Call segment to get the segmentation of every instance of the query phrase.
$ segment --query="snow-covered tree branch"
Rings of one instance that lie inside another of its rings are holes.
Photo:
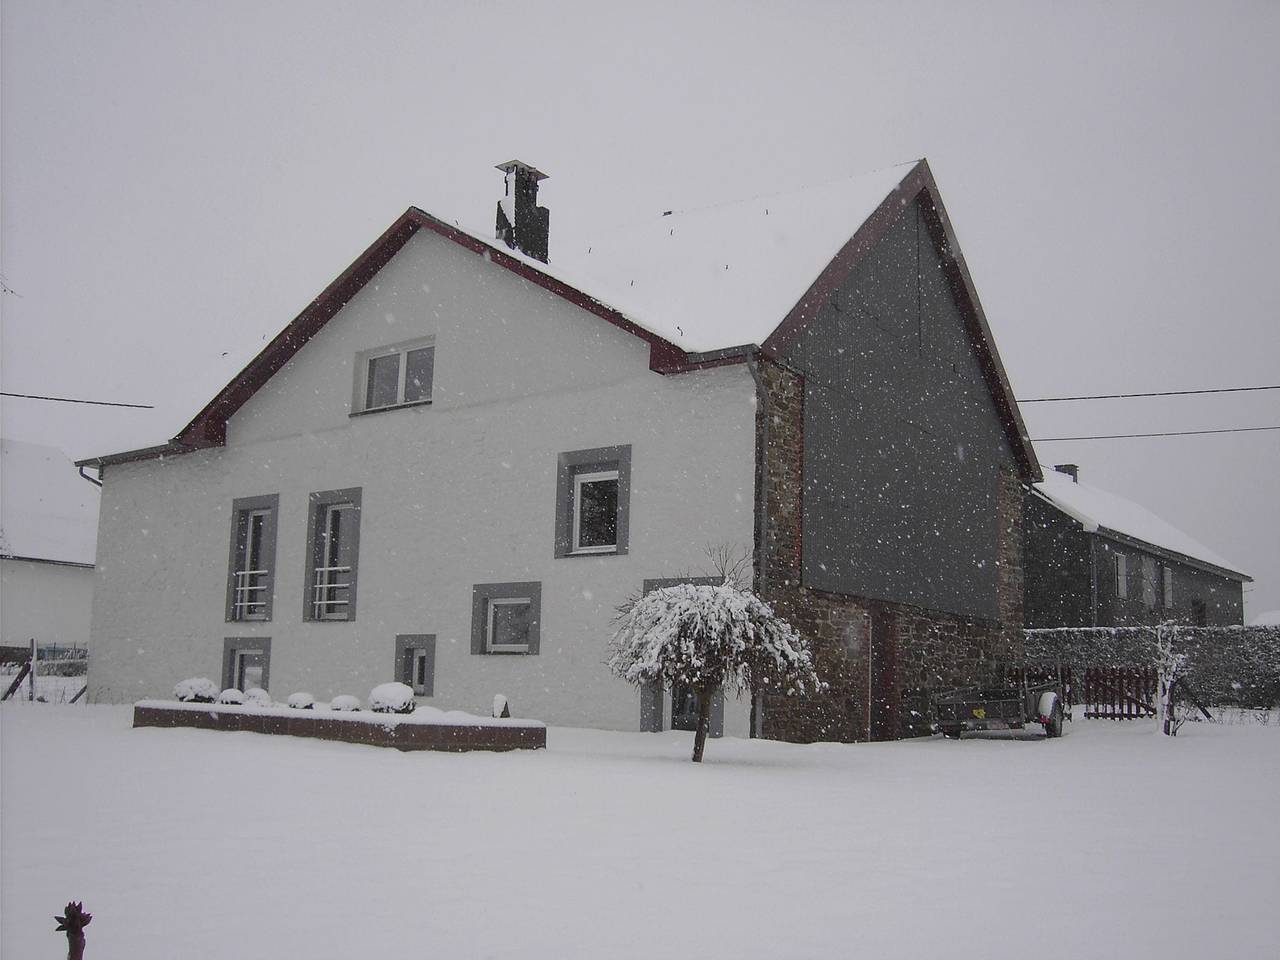
[[[718,687],[733,693],[779,691],[796,695],[821,687],[807,642],[784,620],[776,616],[770,606],[748,590],[728,582],[717,585],[680,584],[654,590],[621,610],[608,665],[614,674],[636,686],[657,683],[664,686],[687,685],[698,695],[700,707],[693,761],[700,762],[710,721],[710,697]]]

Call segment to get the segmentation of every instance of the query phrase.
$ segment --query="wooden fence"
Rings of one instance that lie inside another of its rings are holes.
[[[1138,719],[1153,717],[1157,714],[1156,704],[1158,681],[1157,671],[1153,668],[1090,667],[1085,669],[1082,696],[1085,717],[1117,720]]]

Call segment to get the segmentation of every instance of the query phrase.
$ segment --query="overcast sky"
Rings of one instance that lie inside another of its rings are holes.
[[[5,399],[3,436],[54,444],[76,458],[165,441],[247,361],[408,205],[489,228],[502,177],[492,165],[517,156],[549,173],[541,198],[552,211],[551,260],[558,231],[581,236],[666,209],[793,189],[927,155],[938,180],[1014,387],[1020,397],[1280,383],[1280,194],[1274,171],[1280,151],[1280,4],[791,3],[580,3],[72,2],[4,0],[0,54],[3,247],[3,390],[157,404],[155,413]],[[1280,606],[1280,432],[1186,438],[1037,444],[1043,463],[1079,462],[1083,479],[1142,502],[1254,575],[1247,615]],[[1032,437],[1280,424],[1280,391],[1247,395],[1024,406]]]

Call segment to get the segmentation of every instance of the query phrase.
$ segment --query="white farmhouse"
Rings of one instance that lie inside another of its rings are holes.
[[[151,448],[88,459],[104,480],[90,696],[121,701],[166,693],[182,677],[209,674],[228,686],[263,685],[279,698],[302,688],[324,698],[400,678],[439,706],[482,712],[503,692],[517,714],[560,724],[634,730],[688,725],[694,706],[682,691],[634,691],[604,668],[616,606],[655,583],[709,574],[708,548],[723,545],[751,557],[755,587],[811,637],[831,693],[799,704],[780,698],[717,704],[716,728],[731,735],[844,740],[912,734],[925,684],[975,673],[1019,643],[1022,489],[1040,474],[953,233],[925,162],[805,192],[705,211],[669,212],[640,227],[562,251],[548,240],[548,211],[535,205],[540,171],[513,160],[492,241],[411,207],[172,440]]]

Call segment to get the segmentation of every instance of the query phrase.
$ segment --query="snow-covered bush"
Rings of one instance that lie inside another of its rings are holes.
[[[249,706],[264,708],[273,706],[273,702],[267,691],[259,687],[254,687],[245,692],[245,703]]]
[[[738,694],[748,691],[798,694],[822,688],[807,642],[766,603],[750,591],[729,581],[719,585],[681,584],[654,590],[621,609],[608,666],[614,674],[635,685],[658,683],[668,687],[688,685],[699,699],[700,713],[692,760],[700,762],[710,721],[710,702],[717,687]]]
[[[330,710],[344,712],[357,711],[361,709],[361,701],[357,697],[350,695],[340,695],[331,699],[330,706]]]
[[[492,717],[497,718],[508,718],[511,716],[509,707],[509,703],[505,695],[501,694],[495,694],[493,701]]]
[[[314,709],[315,699],[311,694],[306,692],[296,692],[288,696],[286,703],[289,708],[298,709]]]
[[[177,684],[174,689],[173,697],[182,702],[209,703],[216,702],[220,692],[218,687],[210,680],[206,678],[189,678]]]
[[[413,712],[416,706],[412,688],[405,684],[397,682],[380,684],[371,691],[369,699],[369,708],[374,712],[408,714]]]
[[[245,695],[239,690],[235,688],[228,688],[220,693],[217,699],[217,703],[225,705],[242,705],[245,701]]]

